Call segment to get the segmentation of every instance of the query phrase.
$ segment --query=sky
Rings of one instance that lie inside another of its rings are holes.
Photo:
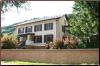
[[[25,4],[22,6],[26,5],[26,9],[22,8],[17,9],[17,8],[14,7],[10,8],[10,10],[9,11],[4,13],[4,14],[1,15],[1,24],[2,28],[4,26],[12,25],[12,24],[20,22],[34,18],[40,18],[46,16],[50,17],[48,16],[54,16],[67,14],[71,14],[73,9],[72,9],[74,2],[75,1],[28,1],[28,4],[27,5]]]

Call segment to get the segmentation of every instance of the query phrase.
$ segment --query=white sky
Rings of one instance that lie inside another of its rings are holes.
[[[74,2],[75,1],[30,1],[30,5],[28,6],[27,10],[20,8],[19,8],[17,12],[17,9],[13,7],[11,10],[1,15],[2,19],[1,17],[1,26],[6,26],[16,23],[27,20],[34,18],[48,16],[52,16],[61,15],[68,14],[72,13],[72,9]]]

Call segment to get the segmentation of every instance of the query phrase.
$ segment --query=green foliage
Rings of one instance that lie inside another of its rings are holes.
[[[3,36],[2,32],[1,34],[0,32],[0,38],[4,37]]]
[[[87,47],[88,48],[99,48],[99,34],[95,34],[91,36],[89,41],[91,42],[89,44],[88,41],[86,45]]]
[[[20,0],[2,0],[1,3],[0,7],[2,8],[2,12],[7,11],[8,11],[10,7],[14,7],[18,8],[22,7],[22,4],[24,4],[28,1]]]
[[[80,43],[80,45],[79,43],[77,47],[80,49],[85,49],[86,48],[86,44],[82,43]]]
[[[1,28],[1,32],[3,35],[6,34],[10,35],[14,33],[15,29],[16,28],[12,25],[8,25],[10,26],[6,26]]]
[[[15,37],[13,36],[5,36],[1,38],[1,41],[2,47],[0,48],[5,49],[16,49],[17,41]]]
[[[99,16],[98,10],[99,4],[98,3],[100,2],[96,1],[89,1],[91,2],[87,1],[76,1],[73,8],[73,14],[72,14],[68,16],[69,18],[69,23],[72,27],[70,29],[70,33],[76,36],[81,37],[88,37],[95,33],[98,33],[98,27],[99,21],[98,14]]]

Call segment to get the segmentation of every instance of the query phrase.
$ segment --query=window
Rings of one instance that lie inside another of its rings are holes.
[[[38,36],[35,36],[34,44],[35,43],[42,43],[42,35]]]
[[[34,32],[38,31],[42,31],[42,24],[40,25],[35,25],[34,28]]]
[[[24,28],[18,28],[18,34],[24,33]]]
[[[32,32],[32,26],[28,26],[30,27],[25,27],[25,33]]]
[[[49,42],[53,41],[53,35],[44,35],[44,42]]]
[[[69,32],[70,26],[62,25],[62,32],[64,32],[65,34],[66,31]]]
[[[18,34],[22,33],[21,32],[21,28],[18,28]]]
[[[52,30],[53,28],[53,23],[46,23],[48,24],[44,24],[44,30]]]

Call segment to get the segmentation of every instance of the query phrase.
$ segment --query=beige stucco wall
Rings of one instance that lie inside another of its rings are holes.
[[[67,25],[67,21],[65,17],[64,16],[62,17],[61,18],[57,20],[56,25],[56,38],[58,39],[62,39],[62,37],[64,34],[62,31],[62,27],[63,25]]]

